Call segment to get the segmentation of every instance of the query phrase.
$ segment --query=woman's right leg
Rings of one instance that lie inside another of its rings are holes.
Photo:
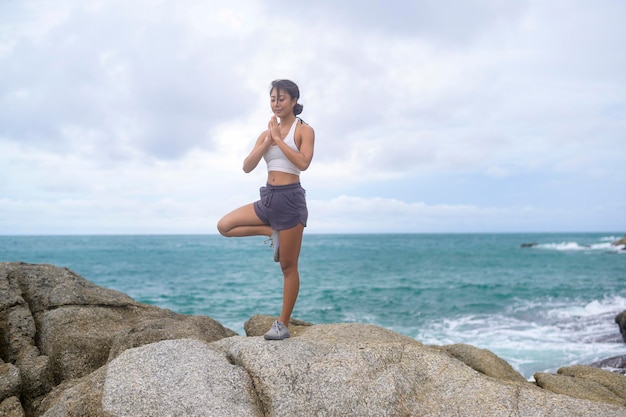
[[[227,214],[218,221],[217,226],[218,231],[224,236],[229,237],[262,236],[271,236],[272,232],[272,228],[260,220],[255,211],[253,203],[250,203],[234,210]]]

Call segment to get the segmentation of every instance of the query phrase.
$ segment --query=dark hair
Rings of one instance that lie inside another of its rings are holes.
[[[280,79],[272,81],[270,88],[270,94],[275,88],[277,92],[284,91],[293,99],[299,100],[300,94],[298,86],[292,81],[284,79]],[[296,102],[293,111],[294,115],[296,116],[302,113],[303,109],[303,105]]]

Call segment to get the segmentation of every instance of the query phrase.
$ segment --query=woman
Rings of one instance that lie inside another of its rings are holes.
[[[248,173],[255,169],[262,158],[266,161],[268,170],[267,183],[260,191],[260,200],[240,207],[224,216],[217,224],[218,231],[225,237],[264,236],[270,237],[274,251],[274,260],[280,263],[284,278],[282,310],[279,319],[273,323],[270,329],[264,336],[267,340],[281,340],[290,337],[288,326],[299,290],[299,280],[298,263],[304,229],[308,216],[304,190],[300,184],[300,172],[309,168],[314,152],[314,129],[297,117],[302,112],[303,106],[298,103],[299,90],[296,84],[288,80],[276,80],[271,83],[270,94],[271,109],[274,114],[269,121],[267,130],[259,136],[251,152],[245,159],[243,165],[244,172]]]

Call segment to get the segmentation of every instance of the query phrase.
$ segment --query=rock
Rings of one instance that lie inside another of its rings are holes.
[[[0,403],[6,399],[20,394],[22,381],[20,376],[20,372],[18,368],[12,364],[8,364],[4,363],[0,360],[1,365],[0,366]]]
[[[105,414],[102,409],[102,394],[104,385],[107,375],[107,367],[106,365],[84,377],[77,379],[68,380],[55,387],[36,408],[36,415],[44,417],[80,416],[99,417],[112,417]]]
[[[168,415],[185,416],[306,416],[329,415],[445,417],[455,415],[471,417],[507,416],[516,417],[534,416],[609,417],[626,415],[625,407],[573,398],[541,389],[529,382],[500,381],[477,372],[439,348],[430,347],[377,326],[356,324],[310,326],[303,334],[283,341],[266,341],[261,337],[232,336],[209,344],[193,339],[167,340],[124,351],[107,365],[76,383],[67,383],[64,391],[55,389],[42,404],[46,416],[86,415],[100,417]]]
[[[37,407],[45,395],[62,382],[82,378],[97,370],[126,349],[161,340],[185,337],[209,342],[237,334],[209,318],[181,315],[168,310],[139,303],[122,293],[97,286],[69,270],[49,265],[39,265],[1,262],[0,267],[0,358],[19,369],[19,397],[28,416]],[[14,384],[4,384],[0,376],[0,392],[12,392]]]
[[[624,375],[626,372],[626,355],[620,355],[622,356],[617,356],[605,359],[601,361],[592,363],[589,366],[600,368]]]
[[[25,403],[30,403],[36,398],[48,392],[53,386],[52,376],[48,357],[40,354],[40,350],[36,345],[35,337],[37,333],[36,323],[27,303],[28,298],[22,291],[22,280],[20,280],[20,269],[24,264],[0,263],[0,356],[3,360],[12,364],[19,369],[20,391],[17,396],[22,398]],[[0,385],[0,391],[4,390]]]
[[[356,323],[335,323],[337,324],[320,325],[310,326],[299,338],[311,341],[350,345],[360,349],[372,345],[374,346],[392,343],[401,344],[413,344],[421,346],[423,345],[414,339],[376,325]]]
[[[456,344],[452,345],[443,346],[442,349],[451,356],[463,362],[475,370],[488,376],[503,380],[522,382],[526,382],[526,380],[521,374],[514,370],[510,364],[491,352],[485,349],[481,349],[465,344]]]
[[[285,416],[347,415],[370,416],[504,416],[624,416],[626,410],[621,407],[581,400],[555,394],[541,389],[529,382],[503,382],[479,373],[439,349],[427,346],[400,335],[390,337],[389,331],[376,326],[356,324],[312,326],[300,336],[277,342],[264,340],[259,337],[233,337],[214,342],[211,346],[221,350],[233,364],[240,366],[251,376],[260,402],[266,415]]]
[[[290,323],[292,338],[282,341],[267,341],[257,336],[241,337],[209,318],[188,316],[138,303],[123,294],[98,287],[66,269],[45,265],[0,263],[0,358],[0,385],[0,415],[38,417],[94,416],[99,417],[164,415],[189,416],[306,416],[333,415],[442,417],[451,415],[476,416],[604,417],[626,416],[620,382],[606,375],[578,369],[562,371],[576,376],[540,374],[538,379],[566,378],[582,391],[593,391],[593,402],[570,390],[567,395],[561,395],[524,380],[520,381],[490,352],[463,345],[440,347],[426,346],[413,339],[377,326],[353,323],[316,325],[295,320]],[[264,334],[274,317],[255,316],[246,323],[247,334]]]
[[[626,311],[624,311],[620,313],[615,317],[615,322],[618,324],[620,332],[622,336],[623,341],[626,342]]]
[[[599,383],[592,380],[581,378],[577,378],[565,375],[544,373],[536,373],[534,377],[538,386],[558,394],[563,394],[570,397],[599,402],[615,404],[621,406],[626,405],[626,400],[620,397],[610,390]],[[626,408],[624,412],[626,416]]]
[[[273,322],[279,318],[277,317],[268,316],[262,315],[254,315],[244,323],[244,329],[247,336],[263,336],[270,328]],[[291,319],[289,325],[290,336],[297,336],[313,324],[295,319]]]
[[[265,415],[258,400],[252,380],[244,368],[232,365],[223,354],[216,351],[203,342],[189,339],[164,341],[125,351],[108,365],[107,374],[102,401],[102,408],[109,416],[188,416],[261,417]]]
[[[69,306],[47,312],[42,318],[41,346],[44,352],[49,355],[52,361],[52,369],[57,381],[81,377],[95,370],[127,348],[162,340],[184,337],[194,337],[200,340],[211,341],[237,334],[209,318],[192,318],[154,307],[138,305],[132,305],[125,308],[111,308],[96,306]]]
[[[611,391],[625,402],[626,402],[626,377],[613,372],[583,365],[575,365],[558,369],[557,373],[563,375],[596,382]]]
[[[537,246],[537,243],[523,243],[519,245],[521,246],[519,247],[524,248],[531,248]]]
[[[25,417],[24,411],[18,398],[14,396],[8,398],[3,401],[0,401],[0,416],[7,417]]]
[[[614,246],[618,246],[622,245],[626,246],[626,235],[624,235],[624,237],[616,241],[612,242],[613,247]]]
[[[153,319],[149,319],[141,322],[137,325],[119,332],[113,341],[109,354],[109,362],[127,349],[136,347],[164,340],[191,338],[207,342],[215,341],[227,337],[233,336],[237,334],[233,331],[224,327],[219,323],[209,317],[201,316],[179,316]]]

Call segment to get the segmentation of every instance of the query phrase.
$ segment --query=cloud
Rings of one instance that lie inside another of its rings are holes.
[[[606,207],[604,215],[617,229],[623,225],[615,214],[626,180],[622,158],[626,151],[626,55],[621,54],[626,4],[616,0],[599,3],[472,0],[450,2],[331,2],[295,3],[286,8],[275,1],[202,2],[60,0],[0,4],[0,165],[0,194],[7,219],[0,230],[42,230],[55,223],[54,230],[136,230],[133,225],[164,230],[212,229],[215,221],[228,210],[256,198],[258,186],[264,182],[264,166],[245,176],[240,165],[269,119],[268,89],[271,79],[292,78],[300,85],[303,118],[316,129],[315,159],[302,179],[328,230],[405,229],[397,219],[417,230],[481,229],[540,229],[557,219],[570,219],[572,228],[584,223],[606,226],[595,206]],[[345,200],[383,214],[376,223],[343,209]],[[532,207],[537,220],[522,222],[523,207]],[[29,223],[19,213],[21,209],[42,221]]]
[[[448,2],[445,6],[433,1],[371,1],[366,4],[356,1],[334,2],[330,0],[321,0],[313,3],[297,3],[288,8],[278,7],[282,3],[274,1],[270,3],[276,6],[277,13],[284,18],[292,18],[296,16],[308,16],[310,20],[328,22],[329,26],[343,26],[358,32],[373,32],[375,36],[423,38],[447,44],[464,44],[483,34],[487,27],[504,22],[515,21],[529,5],[528,1],[514,1],[504,4],[494,0],[462,1]]]
[[[234,68],[237,54],[246,52],[244,48],[220,48],[224,42],[229,42],[228,35],[221,32],[218,39],[211,33],[198,33],[193,25],[188,26],[190,15],[169,13],[167,8],[139,8],[128,11],[129,5],[113,2],[99,3],[98,7],[90,7],[90,3],[77,2],[69,5],[57,19],[38,30],[14,31],[10,46],[0,62],[0,71],[6,76],[0,103],[0,136],[25,140],[54,152],[71,152],[76,148],[76,136],[96,142],[98,148],[106,148],[115,158],[128,143],[148,155],[160,158],[175,158],[195,147],[211,149],[213,127],[244,112],[251,102],[249,90],[240,83],[236,74],[224,68]]]
[[[456,204],[427,204],[423,202],[408,202],[395,199],[377,198],[365,198],[342,195],[327,201],[312,201],[310,211],[312,219],[309,227],[315,231],[326,233],[404,233],[408,232],[431,233],[467,233],[488,232],[495,233],[515,231],[570,231],[570,222],[581,214],[579,209],[565,211],[560,209],[548,209],[530,206],[511,206],[505,207]],[[607,213],[602,209],[595,213],[584,213],[589,217],[600,218]],[[583,227],[580,231],[590,231]],[[605,222],[609,225],[614,219]]]

